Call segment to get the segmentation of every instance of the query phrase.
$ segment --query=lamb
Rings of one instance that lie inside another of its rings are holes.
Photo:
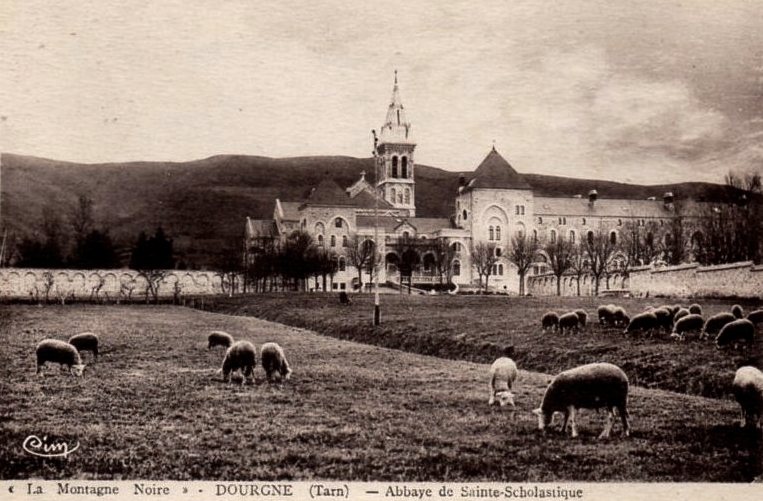
[[[573,330],[577,332],[578,330],[579,319],[577,314],[573,312],[569,312],[562,315],[559,319],[559,330],[563,335],[565,328],[568,332]]]
[[[726,312],[722,312],[711,317],[706,321],[701,334],[701,338],[706,338],[712,335],[717,335],[725,325],[736,320],[733,314]]]
[[[82,376],[85,366],[81,360],[80,354],[74,346],[64,341],[52,339],[45,339],[36,345],[37,375],[41,372],[43,365],[47,362],[56,363],[68,366],[70,373],[78,377]]]
[[[747,315],[747,319],[751,321],[754,325],[756,325],[760,323],[763,323],[763,310],[756,310],[751,312]]]
[[[507,357],[501,357],[496,359],[490,368],[489,393],[489,399],[488,404],[493,406],[497,402],[501,408],[508,404],[514,411],[515,407],[514,395],[512,391],[513,385],[517,378],[518,372],[517,367],[514,361]]]
[[[233,337],[227,333],[222,331],[214,331],[209,334],[208,339],[208,350],[216,346],[222,346],[226,348],[230,347],[234,342]]]
[[[273,375],[277,372],[283,380],[289,380],[290,376],[292,372],[283,351],[282,347],[276,343],[272,342],[268,342],[261,346],[261,362],[266,374],[268,381],[272,381]]]
[[[579,324],[581,329],[585,330],[585,329],[587,322],[587,316],[588,318],[587,312],[583,309],[577,309],[579,310],[575,310],[575,312],[578,317]]]
[[[688,309],[680,307],[675,313],[673,319],[674,323],[686,316],[691,314]]]
[[[613,322],[614,326],[619,327],[623,327],[627,326],[630,321],[630,317],[627,314],[624,308],[620,307],[615,307],[613,311],[613,316],[614,320]]]
[[[559,318],[558,313],[551,311],[545,313],[542,317],[541,321],[542,325],[542,329],[545,331],[549,329],[553,329],[554,330],[558,329],[559,323]]]
[[[689,314],[681,318],[674,324],[673,331],[671,335],[672,338],[684,339],[684,334],[688,332],[694,332],[701,333],[704,325],[704,320],[701,315]]]
[[[732,344],[736,347],[740,342],[744,342],[750,344],[754,341],[755,331],[755,326],[748,319],[739,319],[725,325],[716,338],[716,345],[718,349],[721,349]]]
[[[746,427],[752,427],[757,428],[760,424],[763,411],[763,372],[757,368],[750,366],[743,366],[737,370],[735,376],[732,387],[732,391],[741,408],[742,420],[742,425]]]
[[[84,333],[77,334],[69,338],[68,343],[75,347],[81,354],[84,351],[90,351],[93,355],[95,364],[97,361],[99,349],[99,337],[95,334],[91,332],[82,332]]]
[[[253,372],[256,365],[256,349],[254,345],[247,341],[238,341],[228,348],[225,354],[222,366],[223,380],[229,382],[231,373],[240,370],[243,376],[241,384],[244,384],[245,379],[253,379]]]
[[[696,303],[693,304],[688,307],[690,313],[702,315],[702,309],[700,305]]]
[[[744,313],[743,309],[740,305],[736,304],[734,305],[733,305],[731,309],[731,313],[738,319],[744,318]]]
[[[621,418],[625,436],[629,435],[629,428],[627,407],[628,379],[624,372],[617,366],[607,363],[593,363],[574,368],[558,374],[547,388],[540,407],[533,411],[538,417],[539,430],[543,430],[550,426],[555,412],[563,412],[562,432],[566,431],[568,420],[571,425],[572,438],[577,437],[578,433],[575,418],[576,408],[598,409],[604,406],[607,410],[607,422],[599,438],[609,438],[615,415],[613,410],[617,409]]]
[[[642,332],[650,332],[658,326],[658,320],[655,314],[651,312],[646,312],[634,316],[629,323],[624,331],[624,335],[641,331]]]

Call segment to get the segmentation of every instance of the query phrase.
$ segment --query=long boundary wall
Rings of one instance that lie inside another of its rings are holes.
[[[0,273],[0,298],[24,298],[57,300],[80,299],[133,299],[145,296],[148,283],[145,277],[135,270],[125,269],[103,270],[42,269],[1,268]],[[159,283],[158,296],[165,297],[192,295],[219,294],[229,292],[229,280],[214,271],[167,270]],[[237,279],[236,286],[241,282]]]
[[[634,296],[658,295],[675,296],[763,297],[763,265],[754,265],[751,261],[711,266],[701,266],[696,263],[665,267],[641,267],[630,270],[627,278],[620,274],[610,276],[609,285],[602,278],[599,291],[627,292]],[[534,295],[556,295],[556,276],[546,274],[528,278],[528,292]],[[575,278],[570,276],[562,276],[562,295],[569,296],[577,295],[577,287]],[[581,295],[593,295],[592,276],[586,276],[581,279]]]

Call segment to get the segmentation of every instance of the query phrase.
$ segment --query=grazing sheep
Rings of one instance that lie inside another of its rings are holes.
[[[241,384],[244,384],[245,379],[252,379],[254,368],[256,364],[256,350],[254,345],[247,341],[238,341],[228,348],[225,354],[222,366],[223,380],[229,382],[231,373],[240,370],[243,376]]]
[[[760,323],[763,323],[763,310],[756,310],[751,312],[747,315],[747,319],[751,321],[754,325],[756,325]]]
[[[692,332],[701,333],[704,325],[704,320],[701,315],[689,314],[679,319],[674,325],[671,337],[683,340],[685,333]]]
[[[674,323],[678,321],[680,319],[686,316],[691,314],[688,309],[684,308],[680,308],[680,309],[676,311],[673,317],[673,319]]]
[[[682,306],[678,304],[674,304],[668,308],[673,316],[675,321],[675,316],[678,312],[678,311],[682,309]]]
[[[748,319],[739,319],[725,325],[721,330],[716,339],[717,348],[719,349],[732,344],[736,347],[740,342],[744,342],[750,344],[754,341],[755,329],[754,325]]]
[[[651,311],[657,319],[657,328],[661,328],[669,332],[673,329],[673,317],[670,311],[665,307],[661,307],[655,309]]]
[[[226,348],[230,347],[234,342],[233,337],[227,333],[222,331],[214,331],[209,334],[208,339],[208,350],[216,346],[222,346]]]
[[[693,304],[688,307],[690,313],[702,315],[702,309],[700,305],[696,303]]]
[[[68,343],[76,348],[80,354],[84,351],[90,351],[93,355],[95,364],[97,361],[99,349],[99,337],[95,334],[91,332],[82,332],[84,333],[77,334],[69,338]]]
[[[651,312],[637,314],[632,318],[623,333],[627,335],[631,333],[639,332],[650,332],[658,326],[658,320],[655,314]]]
[[[763,372],[755,367],[749,366],[745,366],[737,369],[732,387],[732,391],[737,401],[741,405],[742,421],[742,426],[758,428],[763,412]]]
[[[554,412],[562,412],[564,416],[562,431],[566,431],[567,422],[570,421],[573,438],[578,436],[575,416],[576,408],[598,409],[603,407],[607,409],[607,422],[599,438],[609,438],[615,415],[613,410],[617,409],[621,418],[625,436],[629,436],[629,428],[627,407],[628,379],[624,372],[617,366],[607,363],[594,363],[577,367],[558,374],[546,389],[540,408],[533,411],[538,417],[539,430],[543,430],[551,424]]]
[[[620,307],[615,307],[613,311],[613,325],[617,327],[623,327],[627,326],[630,320],[624,308]]]
[[[579,324],[581,329],[585,330],[587,324],[587,320],[588,316],[586,311],[583,309],[579,309],[574,311],[578,317]]]
[[[542,329],[545,331],[549,329],[553,329],[554,330],[558,329],[559,323],[559,318],[558,313],[551,311],[545,313],[542,317],[541,321],[542,325]]]
[[[80,354],[74,346],[64,341],[52,339],[45,339],[36,345],[37,375],[41,372],[43,365],[47,362],[56,363],[68,366],[71,374],[81,377],[85,366],[81,360]]]
[[[276,372],[284,380],[289,380],[290,376],[292,372],[283,351],[282,347],[276,343],[272,342],[268,342],[261,346],[261,362],[266,374],[268,381],[272,381],[273,376]]]
[[[559,317],[559,332],[563,334],[566,328],[568,332],[573,330],[577,332],[578,330],[579,319],[577,314],[573,312],[568,312]]]
[[[597,313],[600,325],[604,326],[609,325],[613,325],[614,321],[614,312],[615,308],[614,305],[600,305],[597,309]]]
[[[725,325],[737,319],[733,314],[726,312],[722,312],[711,317],[706,321],[702,331],[701,338],[706,338],[712,335],[714,336],[718,334]]]
[[[731,309],[731,313],[738,319],[744,318],[744,313],[743,309],[740,305],[736,304],[734,305],[733,305]]]
[[[508,404],[514,409],[515,407],[514,396],[512,388],[518,374],[517,366],[513,360],[507,357],[500,357],[494,361],[490,368],[489,393],[488,405],[493,405],[497,402],[501,408]]]

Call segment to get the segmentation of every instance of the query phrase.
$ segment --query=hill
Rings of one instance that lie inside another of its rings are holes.
[[[160,224],[173,238],[182,260],[192,267],[211,267],[225,247],[239,249],[246,217],[271,218],[275,197],[284,200],[301,200],[307,191],[327,176],[342,186],[348,186],[358,179],[361,171],[367,171],[369,180],[373,180],[373,160],[339,156],[301,157],[277,159],[257,156],[221,155],[189,162],[137,162],[94,164],[83,164],[3,153],[0,177],[0,213],[9,233],[10,244],[40,229],[42,222],[42,209],[47,206],[54,207],[64,220],[79,194],[86,194],[95,201],[96,222],[109,230],[116,243],[127,252],[141,230],[151,231]],[[690,183],[648,186],[530,174],[525,174],[527,180],[540,196],[571,196],[597,189],[601,198],[644,198],[672,191],[680,198],[686,197],[715,199],[723,196],[726,187],[707,183]],[[450,217],[460,174],[425,165],[416,165],[417,215],[424,217]]]

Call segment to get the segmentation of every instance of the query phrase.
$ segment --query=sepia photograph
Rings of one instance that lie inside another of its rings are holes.
[[[628,485],[628,493],[659,499],[678,489],[672,499],[715,499],[720,485],[763,496],[763,338],[763,4],[759,0],[625,1],[582,0],[450,1],[82,1],[6,0],[0,11],[0,499],[121,498],[234,499],[605,499],[607,485]]]

